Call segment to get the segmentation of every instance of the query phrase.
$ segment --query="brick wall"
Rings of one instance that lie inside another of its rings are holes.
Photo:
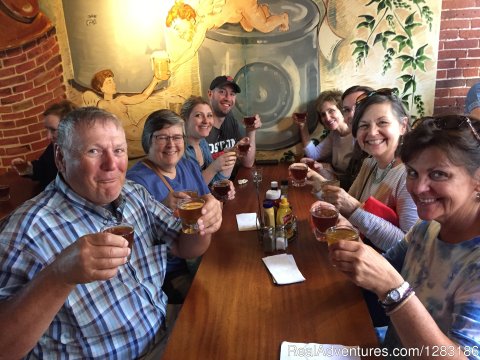
[[[66,90],[63,79],[63,71],[59,45],[54,27],[42,36],[17,48],[0,51],[0,173],[4,173],[9,168],[12,159],[18,157],[30,160],[38,158],[48,144],[43,124],[43,111],[53,103],[65,98]]]
[[[473,84],[480,81],[480,0],[442,0],[442,9],[436,87],[434,107],[434,113],[438,114],[445,113],[463,113],[466,93]]]

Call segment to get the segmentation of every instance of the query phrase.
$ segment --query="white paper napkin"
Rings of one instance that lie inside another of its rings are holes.
[[[256,213],[242,213],[236,215],[238,229],[239,231],[243,231],[256,230],[258,222],[257,215]]]
[[[281,346],[280,360],[298,360],[299,358],[313,360],[360,360],[361,350],[359,347],[349,347],[341,345],[333,344],[299,343],[295,343],[284,341]]]
[[[265,264],[270,272],[273,278],[274,282],[280,285],[295,283],[305,281],[305,279],[299,270],[293,257],[293,255],[289,254],[281,254],[265,257],[262,259]]]

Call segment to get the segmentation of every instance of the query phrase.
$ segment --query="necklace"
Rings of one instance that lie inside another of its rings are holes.
[[[378,168],[378,163],[375,164],[375,167],[372,174],[373,175],[372,182],[372,183],[377,184],[383,181],[389,171],[393,166],[395,163],[396,159],[394,158],[386,167],[386,168],[382,170]]]

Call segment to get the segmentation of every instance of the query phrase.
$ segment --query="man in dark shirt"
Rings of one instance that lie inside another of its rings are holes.
[[[44,125],[47,132],[47,137],[50,141],[50,143],[42,154],[37,160],[27,161],[21,158],[12,159],[12,165],[20,175],[30,177],[31,179],[39,182],[41,186],[42,190],[53,180],[54,180],[57,174],[57,168],[54,159],[54,144],[57,140],[57,131],[59,123],[68,113],[77,108],[75,104],[68,100],[64,100],[51,106],[43,113],[44,119]]]
[[[208,93],[209,98],[214,117],[214,123],[211,132],[206,138],[213,157],[215,158],[226,149],[231,148],[242,138],[241,130],[231,111],[235,105],[236,98],[236,94],[241,92],[241,90],[232,77],[223,75],[215,78],[211,83]],[[254,124],[246,128],[246,135],[250,140],[250,148],[246,156],[241,158],[241,164],[246,167],[252,167],[255,160],[256,143],[255,145],[256,131],[262,124],[259,115],[255,114]]]

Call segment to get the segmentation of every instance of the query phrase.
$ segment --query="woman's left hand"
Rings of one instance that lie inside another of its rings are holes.
[[[376,293],[379,298],[383,299],[388,291],[401,285],[404,281],[402,277],[384,257],[371,247],[360,242],[341,240],[329,246],[329,257],[332,264],[336,269],[342,272],[348,277],[357,285]]]
[[[343,189],[339,187],[331,185],[325,185],[322,189],[324,200],[334,205],[339,211],[342,215],[348,218],[358,207],[361,207],[361,203],[355,198],[350,195]]]

